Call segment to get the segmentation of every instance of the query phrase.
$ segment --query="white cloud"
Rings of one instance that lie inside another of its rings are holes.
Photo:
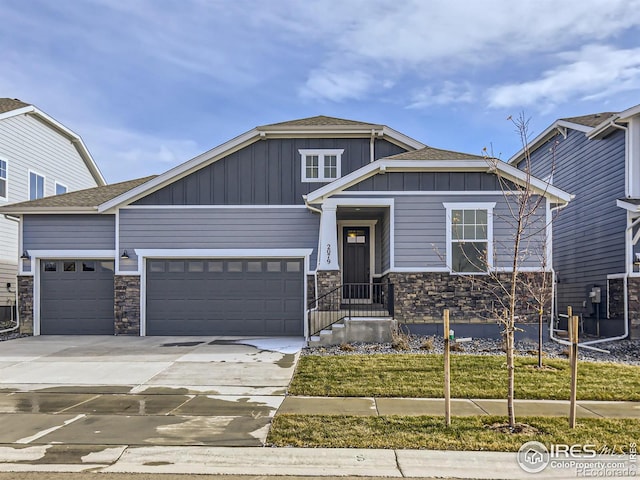
[[[536,106],[544,112],[556,104],[575,99],[589,100],[625,90],[640,89],[640,48],[630,49],[618,49],[608,46],[589,45],[576,52],[564,53],[558,56],[565,63],[542,73],[541,78],[527,82],[506,84],[491,89],[488,93],[490,106],[497,108]]]
[[[116,182],[154,173],[159,174],[201,153],[205,150],[191,139],[177,139],[142,133],[138,131],[109,127],[97,124],[85,124],[82,128],[82,135],[98,165],[109,182]]]
[[[367,74],[363,72],[346,72],[340,73],[324,70],[313,70],[310,74],[304,86],[300,91],[302,98],[311,98],[329,100],[338,102],[343,100],[352,99],[359,99],[373,86],[373,79]]]
[[[420,109],[434,105],[439,106],[460,103],[470,103],[474,101],[474,95],[470,84],[466,82],[460,84],[446,80],[439,91],[435,91],[432,87],[428,86],[421,91],[414,94],[407,108],[412,109]]]
[[[585,0],[578,2],[559,2],[552,0],[509,2],[502,0],[469,1],[465,0],[413,0],[402,2],[377,0],[371,2],[333,0],[322,2],[292,2],[289,9],[299,21],[282,24],[301,35],[305,32],[325,47],[325,53],[320,57],[319,66],[310,73],[307,82],[318,82],[319,72],[328,79],[356,68],[372,77],[382,72],[397,83],[404,77],[417,74],[426,79],[437,79],[452,73],[462,76],[484,70],[489,77],[497,74],[490,70],[531,56],[533,61],[538,56],[569,48],[576,44],[610,40],[619,37],[624,30],[640,26],[640,0]],[[361,83],[355,83],[352,96],[343,88],[339,99],[360,97],[366,94]],[[305,97],[316,92],[318,99],[327,97],[321,89],[304,89]],[[368,84],[370,92],[378,86],[375,81]]]

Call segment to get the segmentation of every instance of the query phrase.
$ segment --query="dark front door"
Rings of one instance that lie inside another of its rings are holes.
[[[370,227],[343,227],[343,284],[345,284],[343,291],[343,298],[360,299],[370,299],[370,294],[369,284],[370,280]]]

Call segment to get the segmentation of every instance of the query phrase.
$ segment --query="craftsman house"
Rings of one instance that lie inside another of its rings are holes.
[[[20,308],[24,331],[37,334],[230,335],[311,336],[328,325],[315,311],[366,312],[371,316],[389,315],[413,328],[427,330],[440,323],[443,308],[451,309],[453,323],[481,332],[497,332],[496,320],[489,315],[495,294],[474,281],[490,272],[508,272],[512,226],[507,216],[513,195],[505,195],[503,185],[520,185],[526,178],[518,168],[479,156],[428,147],[416,140],[383,125],[321,116],[257,127],[158,176],[5,207],[2,212],[21,217],[21,240],[25,253],[20,272]],[[543,200],[538,214],[541,227],[528,236],[531,243],[545,250],[545,226],[553,208],[567,204],[571,195],[534,177],[530,185]],[[542,272],[534,254],[520,263],[527,272]]]

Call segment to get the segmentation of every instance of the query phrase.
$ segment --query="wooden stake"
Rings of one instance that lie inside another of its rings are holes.
[[[578,350],[578,316],[570,316],[569,333],[571,343],[570,352],[571,380],[570,406],[569,419],[569,424],[570,428],[575,428],[576,422],[576,407],[577,385]]]
[[[449,310],[445,308],[444,313],[444,370],[444,387],[445,409],[445,416],[446,426],[451,426],[450,385],[450,345],[449,332],[450,328],[449,317]]]

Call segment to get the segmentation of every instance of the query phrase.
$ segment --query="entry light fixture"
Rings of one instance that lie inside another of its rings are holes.
[[[20,258],[24,260],[28,260],[30,259],[30,255],[29,255],[27,250],[24,250]]]
[[[129,256],[127,250],[125,249],[122,254],[120,258],[123,259],[129,259]]]

